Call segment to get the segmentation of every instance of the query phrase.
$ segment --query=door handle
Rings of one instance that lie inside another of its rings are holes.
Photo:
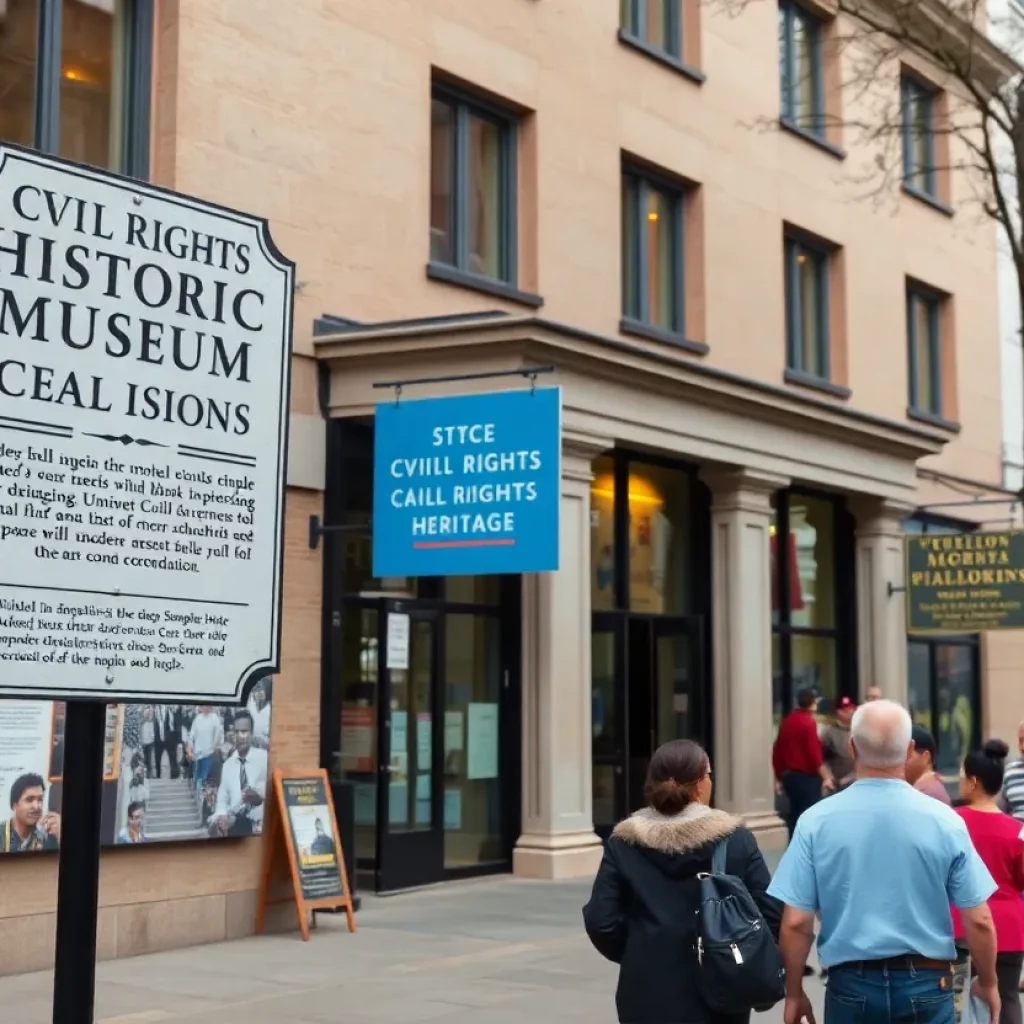
[[[379,768],[380,773],[390,775],[393,771],[392,765],[381,764]]]

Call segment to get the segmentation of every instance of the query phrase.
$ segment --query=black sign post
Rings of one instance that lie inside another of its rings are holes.
[[[67,703],[63,781],[53,993],[53,1024],[93,1024],[94,1014],[101,819],[106,717],[106,704],[100,701],[71,700]]]
[[[944,535],[931,533],[905,539],[907,628],[909,634],[942,634],[973,633],[991,630],[1024,629],[1024,531],[1005,531]]]

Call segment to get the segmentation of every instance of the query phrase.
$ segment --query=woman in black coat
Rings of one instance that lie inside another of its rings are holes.
[[[587,933],[598,952],[620,966],[616,1002],[620,1024],[747,1024],[749,1013],[722,1017],[707,1010],[698,993],[695,925],[700,896],[697,873],[710,872],[713,848],[726,839],[726,873],[742,879],[777,941],[782,912],[781,904],[766,894],[771,877],[753,835],[734,816],[709,807],[712,789],[710,762],[703,748],[689,740],[676,740],[659,747],[650,762],[645,789],[646,807],[619,824],[609,839],[584,917]]]

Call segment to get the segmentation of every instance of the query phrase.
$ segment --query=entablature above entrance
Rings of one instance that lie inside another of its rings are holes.
[[[553,366],[556,372],[537,384],[562,386],[565,438],[610,439],[617,445],[666,453],[698,463],[741,466],[827,488],[899,500],[912,499],[916,485],[916,460],[940,452],[950,432],[878,417],[823,398],[795,392],[696,363],[677,353],[585,332],[538,317],[481,315],[363,326],[346,326],[314,338],[316,357],[327,369],[328,386],[322,395],[323,413],[332,418],[367,416],[390,394],[378,386],[383,381],[418,381],[401,394],[407,398],[499,391],[526,385],[480,375],[511,372],[534,366]]]

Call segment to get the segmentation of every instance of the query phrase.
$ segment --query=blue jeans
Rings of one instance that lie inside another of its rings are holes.
[[[916,970],[912,968],[865,968],[861,966],[832,968],[828,974],[825,1004],[825,1024],[955,1024],[952,974],[947,970]]]

